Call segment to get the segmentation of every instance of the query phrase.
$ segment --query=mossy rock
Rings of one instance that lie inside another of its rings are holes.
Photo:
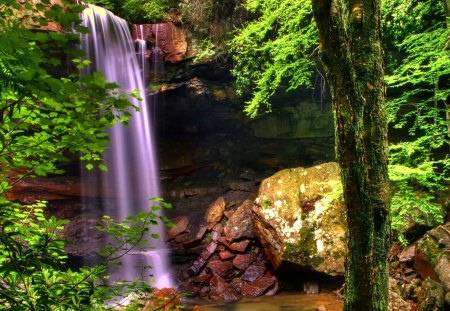
[[[450,222],[437,227],[427,232],[424,237],[417,242],[416,247],[416,253],[414,265],[417,271],[423,279],[430,278],[441,283],[446,297],[449,292],[450,294]],[[450,299],[446,298],[446,302],[448,300],[447,304],[450,304]]]
[[[346,233],[345,206],[343,201],[339,167],[337,163],[326,163],[309,168],[296,168],[283,170],[268,178],[262,182],[253,208],[254,212],[255,232],[264,248],[266,254],[276,269],[284,262],[295,264],[304,268],[335,276],[344,274],[344,261],[346,253]]]

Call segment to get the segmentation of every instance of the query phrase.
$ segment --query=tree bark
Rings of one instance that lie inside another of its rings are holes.
[[[388,288],[388,254],[390,243],[390,225],[387,164],[387,123],[385,111],[383,72],[383,55],[381,43],[381,25],[380,0],[313,0],[314,15],[319,31],[321,58],[330,83],[335,117],[336,147],[337,158],[341,168],[341,173],[347,210],[348,236],[348,255],[346,263],[346,285],[344,311],[383,311],[388,310],[389,295]]]

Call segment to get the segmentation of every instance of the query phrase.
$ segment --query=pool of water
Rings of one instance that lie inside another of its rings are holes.
[[[185,310],[206,311],[315,311],[318,306],[321,305],[325,306],[327,311],[342,311],[343,305],[342,300],[338,300],[334,294],[325,293],[319,294],[313,294],[309,295],[305,294],[282,293],[274,296],[265,296],[253,298],[244,298],[236,302],[231,303],[213,304],[212,302],[203,300],[188,300],[184,302],[186,306]]]

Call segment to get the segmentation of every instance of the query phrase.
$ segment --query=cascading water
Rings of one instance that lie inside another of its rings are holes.
[[[121,220],[130,215],[149,208],[153,204],[148,198],[160,196],[159,179],[151,129],[150,109],[145,98],[143,78],[139,67],[130,32],[126,22],[103,8],[90,5],[82,13],[83,25],[91,30],[90,34],[81,36],[82,46],[88,55],[88,59],[92,62],[91,70],[102,72],[107,80],[117,83],[126,92],[133,90],[140,90],[142,101],[132,100],[133,104],[140,108],[140,112],[134,112],[128,126],[117,124],[109,132],[111,142],[109,148],[104,157],[109,170],[101,176],[102,188],[107,189],[103,196],[109,198],[113,198],[112,208],[106,209],[105,213],[117,220]],[[122,266],[119,271],[113,272],[112,280],[132,280],[142,277],[142,266],[151,266],[152,277],[155,281],[154,286],[159,288],[168,287],[173,287],[169,278],[167,254],[164,243],[164,229],[162,224],[150,230],[160,235],[160,239],[151,242],[155,250],[149,251],[134,251],[122,258]]]

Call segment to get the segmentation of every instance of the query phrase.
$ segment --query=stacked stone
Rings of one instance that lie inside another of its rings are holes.
[[[175,227],[169,231],[169,238],[175,243],[180,244],[187,248],[192,248],[201,243],[201,253],[196,259],[186,265],[180,275],[181,286],[180,291],[190,293],[195,296],[206,296],[211,299],[216,300],[232,301],[237,300],[242,296],[274,295],[279,289],[278,280],[272,272],[270,264],[259,246],[254,233],[252,215],[253,200],[245,200],[241,205],[228,208],[224,198],[220,197],[210,205],[203,218],[203,223],[197,225],[195,230],[189,229],[190,221],[187,217],[180,217],[177,221]]]

